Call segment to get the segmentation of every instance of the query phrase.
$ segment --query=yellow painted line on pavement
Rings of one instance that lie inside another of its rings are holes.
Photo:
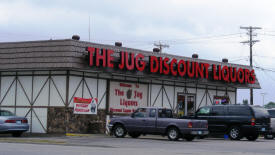
[[[41,139],[26,139],[22,138],[18,139],[10,138],[6,138],[4,139],[0,139],[0,142],[16,143],[35,143],[50,144],[66,144],[66,142],[64,141],[49,140]]]
[[[87,134],[73,133],[66,133],[65,135],[69,137],[95,137],[93,138],[98,137],[107,137],[110,135],[102,134]]]

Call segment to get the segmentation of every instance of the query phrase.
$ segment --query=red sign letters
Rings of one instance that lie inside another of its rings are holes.
[[[88,47],[87,50],[89,54],[89,65],[99,67],[118,68],[121,70],[135,70],[143,72],[143,71],[147,70],[151,73],[184,77],[195,78],[204,78],[208,79],[210,78],[216,81],[222,81],[234,83],[236,82],[241,83],[255,84],[255,74],[253,68],[252,70],[241,68],[234,67],[230,67],[226,65],[218,65],[212,64],[212,69],[209,73],[210,68],[210,64],[206,63],[199,63],[195,61],[186,61],[182,59],[179,60],[175,58],[149,56],[149,61],[145,61],[145,56],[141,53],[136,54],[124,51],[120,52],[120,58],[119,64],[114,64],[114,51],[109,49],[101,49],[92,47]]]

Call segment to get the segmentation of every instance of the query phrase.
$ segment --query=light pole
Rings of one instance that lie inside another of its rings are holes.
[[[263,108],[264,106],[264,98],[267,93],[261,93],[261,94],[263,98]]]

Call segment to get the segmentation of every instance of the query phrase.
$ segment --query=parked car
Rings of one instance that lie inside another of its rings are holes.
[[[227,134],[231,140],[238,140],[244,137],[251,141],[256,140],[260,133],[264,135],[270,131],[270,118],[268,112],[263,108],[258,106],[240,105],[214,105],[210,106],[205,106],[198,109],[194,116],[186,118],[192,118],[199,119],[208,120],[209,129],[210,135],[222,135]]]
[[[21,136],[23,132],[25,132],[29,130],[28,120],[24,117],[20,117],[16,116],[11,112],[6,110],[0,110],[0,133],[10,133],[15,137],[19,137]]]
[[[142,134],[146,134],[163,135],[163,136],[167,135],[169,140],[177,141],[180,138],[184,138],[189,141],[191,141],[197,136],[204,136],[208,134],[208,125],[206,120],[202,120],[180,119],[174,118],[173,115],[172,110],[170,109],[152,107],[150,108],[140,108],[130,115],[132,116],[122,117],[117,117],[111,118],[108,127],[112,134],[119,138],[124,137],[128,133],[131,137],[136,138]]]
[[[270,116],[271,120],[270,127],[271,125],[271,132],[265,135],[265,138],[268,139],[274,139],[275,133],[275,108],[273,109],[267,109],[268,112]]]

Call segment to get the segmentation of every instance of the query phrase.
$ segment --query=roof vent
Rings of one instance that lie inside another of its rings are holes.
[[[228,63],[228,59],[227,58],[223,58],[222,61],[224,63]]]
[[[160,52],[160,49],[158,48],[153,48],[153,52]]]
[[[198,54],[192,54],[192,58],[198,58]]]
[[[80,36],[78,35],[73,35],[72,38],[74,40],[80,40]]]
[[[122,42],[115,42],[115,46],[122,47]]]

